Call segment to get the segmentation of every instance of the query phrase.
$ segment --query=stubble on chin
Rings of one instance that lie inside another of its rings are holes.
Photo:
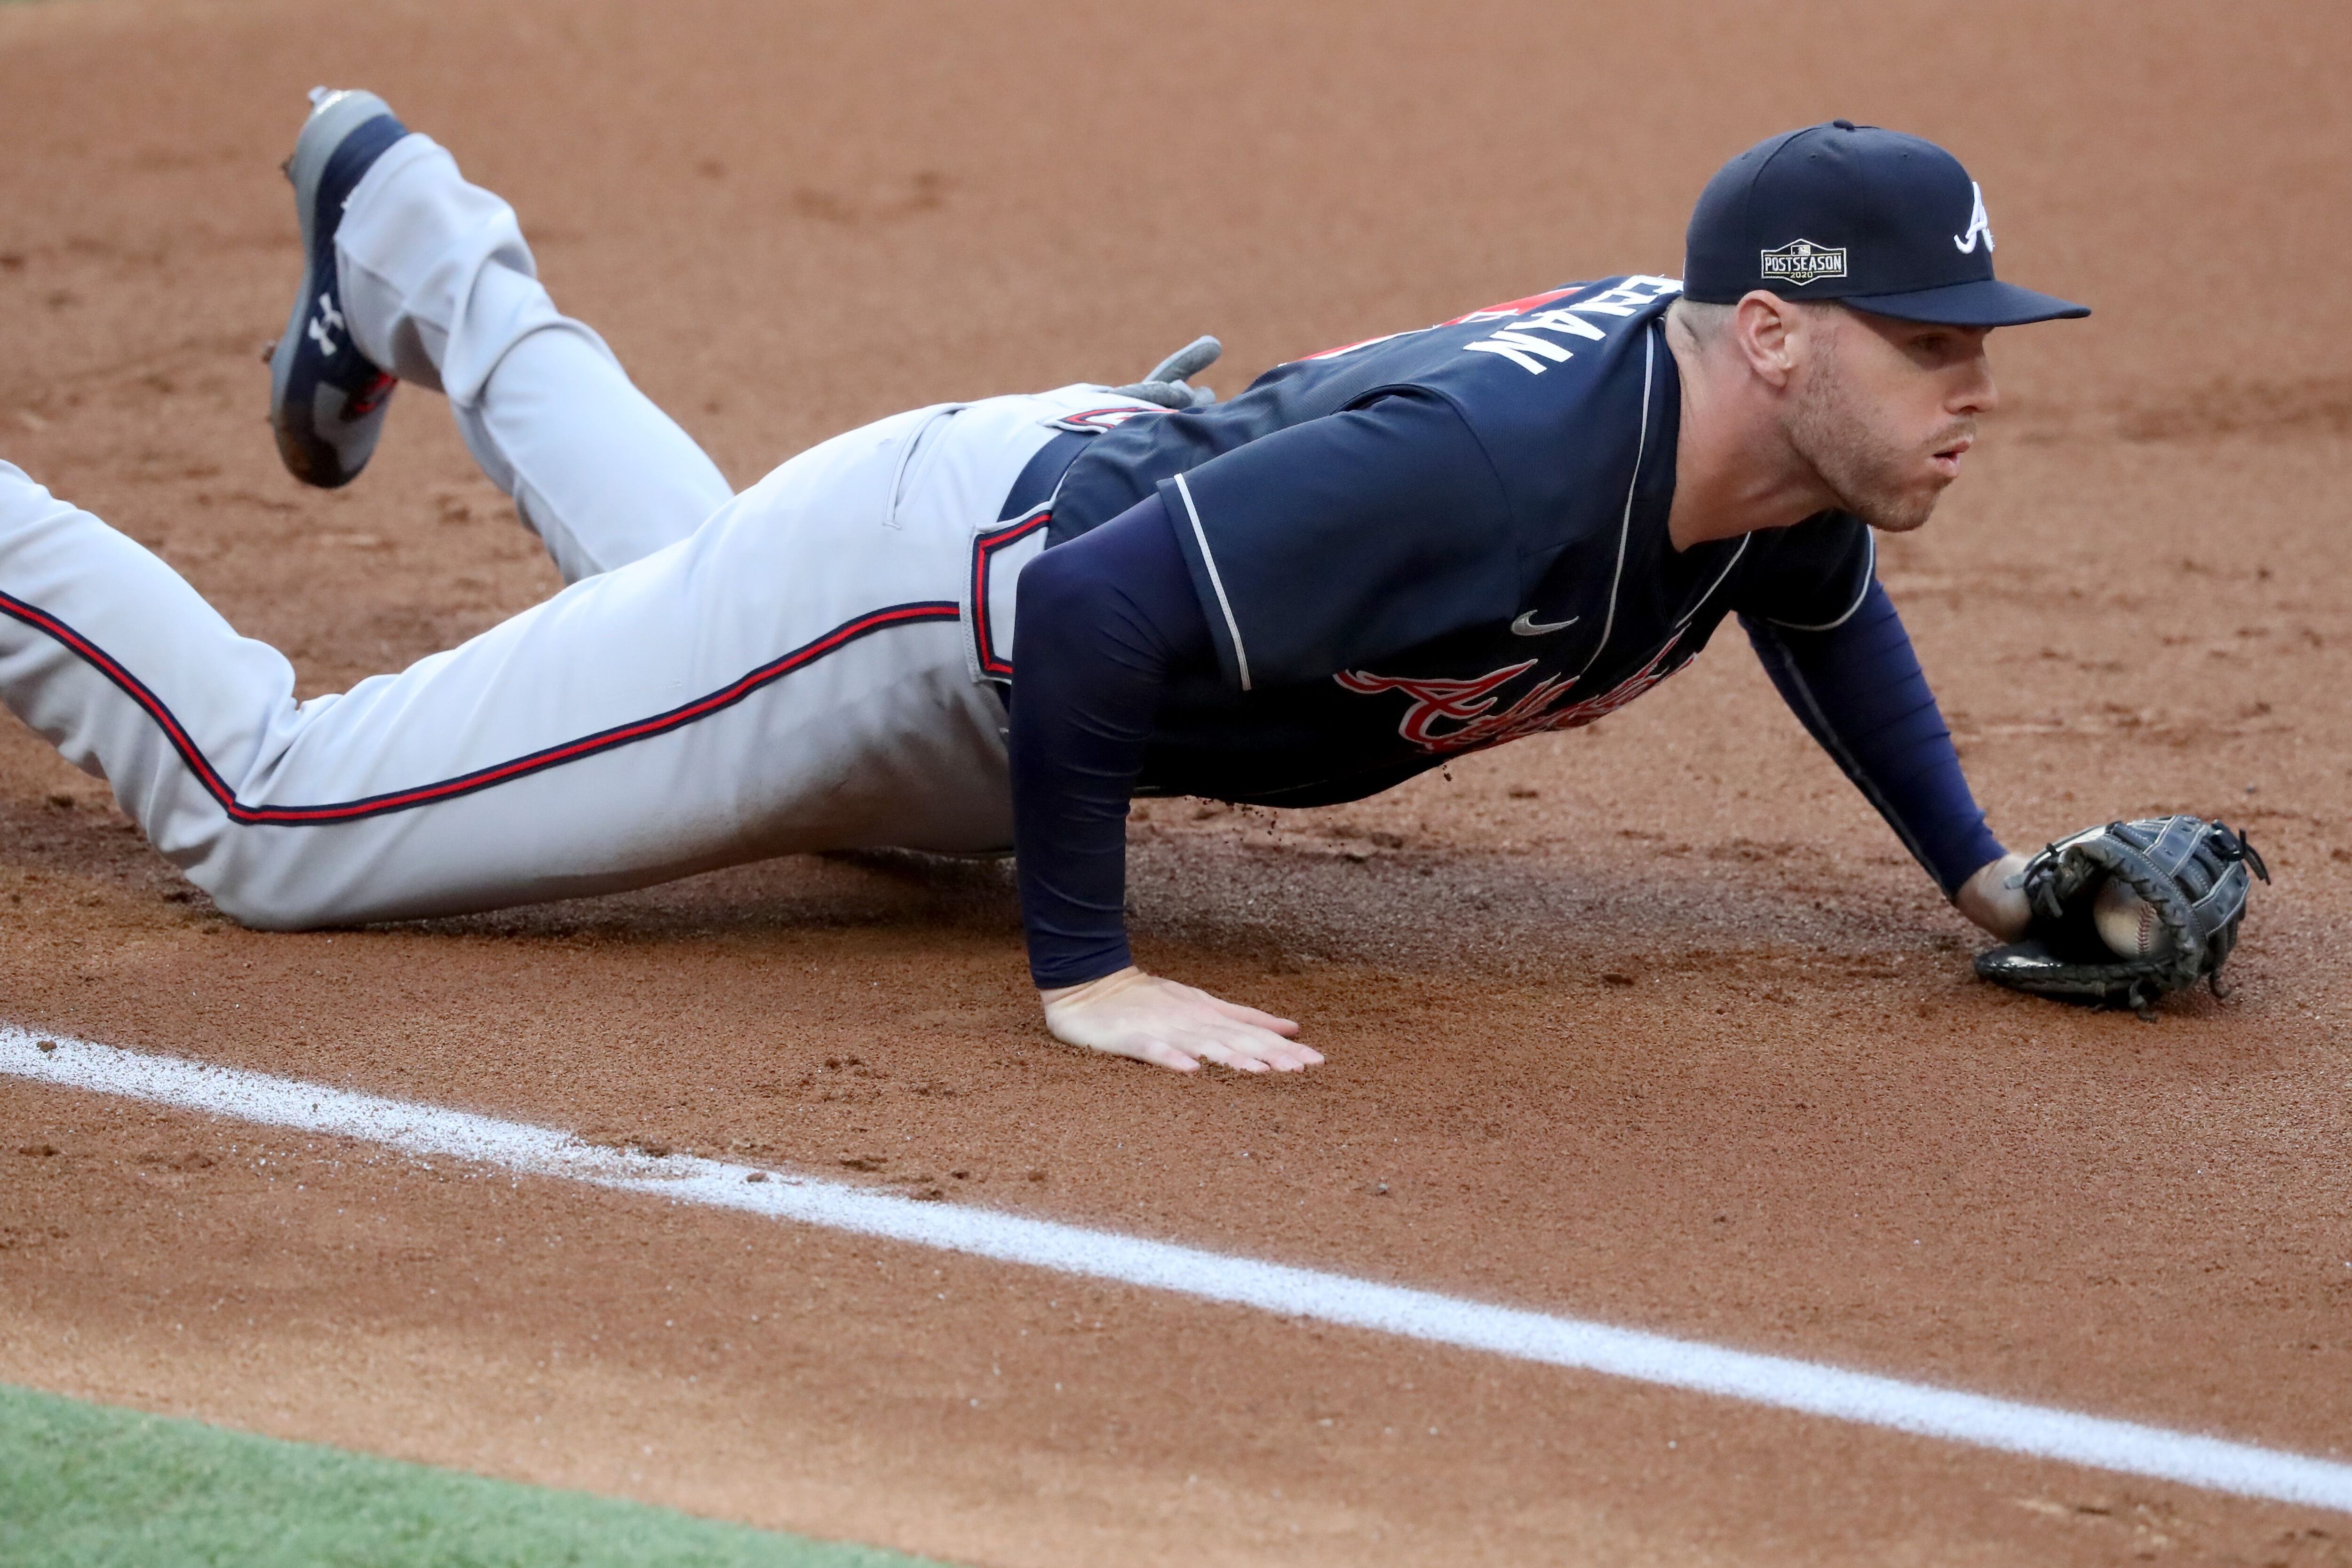
[[[1922,527],[1929,518],[1948,481],[1938,477],[1923,484],[1916,476],[1923,454],[1910,450],[1884,432],[1872,418],[1874,411],[1856,397],[1843,377],[1832,372],[1810,376],[1800,392],[1789,432],[1791,446],[1810,464],[1842,507],[1876,529],[1891,533],[1909,532]]]

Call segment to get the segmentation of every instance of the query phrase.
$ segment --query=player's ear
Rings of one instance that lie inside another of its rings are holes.
[[[1786,386],[1801,355],[1802,329],[1795,305],[1766,290],[1752,290],[1741,298],[1735,307],[1731,335],[1734,344],[1755,375],[1777,390]]]

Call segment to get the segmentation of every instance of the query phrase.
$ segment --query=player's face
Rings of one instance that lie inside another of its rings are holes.
[[[1978,416],[1994,406],[1997,396],[1984,350],[1989,329],[1908,322],[1843,308],[1810,311],[1807,325],[1816,335],[1797,394],[1790,434],[1792,443],[1845,507],[1874,527],[1897,533],[1924,525],[1976,438]]]

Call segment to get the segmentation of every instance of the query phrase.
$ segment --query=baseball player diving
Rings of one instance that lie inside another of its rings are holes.
[[[821,443],[738,495],[686,433],[636,389],[599,336],[551,302],[510,208],[366,92],[318,92],[289,162],[308,265],[273,366],[272,423],[291,472],[315,486],[347,484],[366,463],[398,382],[442,392],[473,455],[542,540],[569,585],[552,599],[410,668],[298,705],[287,659],[238,633],[155,555],[0,462],[0,701],[112,789],[154,845],[241,923],[283,930],[440,915],[629,888],[778,853],[886,845],[947,852],[1015,851],[1029,961],[1050,1030],[1066,1042],[1181,1069],[1298,1070],[1321,1061],[1292,1022],[1137,968],[1124,930],[1124,823],[1131,796],[1176,794],[1292,807],[1360,800],[1471,750],[1592,721],[1674,674],[1736,613],[1787,703],[1962,913],[2004,942],[2040,928],[2055,895],[1989,831],[1895,611],[1874,574],[1874,534],[1924,525],[1996,400],[1985,347],[1990,329],[2088,312],[1997,278],[1985,203],[1958,161],[1926,141],[1838,120],[1773,137],[1735,158],[1706,185],[1689,225],[1685,280],[1634,275],[1570,285],[1280,366],[1224,403],[1186,382],[1215,352],[1205,341],[1132,388],[1088,384],[914,410]]]

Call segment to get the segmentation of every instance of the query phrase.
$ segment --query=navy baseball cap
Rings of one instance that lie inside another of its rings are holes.
[[[1695,208],[1687,231],[1685,292],[1694,301],[1728,304],[1759,287],[1798,301],[1832,299],[1888,317],[1937,324],[1989,328],[2090,315],[2088,308],[1995,279],[1994,242],[1979,189],[1953,155],[1921,138],[1840,120],[1774,136],[1732,159],[1708,182]]]

